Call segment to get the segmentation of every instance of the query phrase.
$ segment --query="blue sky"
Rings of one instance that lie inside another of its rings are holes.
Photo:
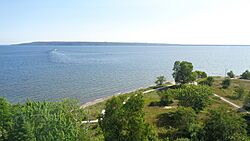
[[[36,41],[93,41],[138,42],[150,42],[200,44],[250,44],[250,1],[246,0],[0,0],[0,44],[6,44]]]

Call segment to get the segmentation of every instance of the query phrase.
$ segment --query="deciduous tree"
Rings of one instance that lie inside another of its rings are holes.
[[[185,61],[179,62],[181,61],[176,61],[174,64],[173,71],[174,71],[172,75],[173,75],[173,79],[174,78],[176,83],[180,83],[183,84],[187,83],[192,82],[196,79],[196,75],[193,71],[193,67],[192,63]]]

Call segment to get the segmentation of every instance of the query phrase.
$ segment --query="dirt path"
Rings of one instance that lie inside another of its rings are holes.
[[[223,97],[216,94],[213,95],[219,98],[223,101],[229,104],[235,108],[242,112],[245,112],[249,114],[249,112],[240,106],[228,100]]]

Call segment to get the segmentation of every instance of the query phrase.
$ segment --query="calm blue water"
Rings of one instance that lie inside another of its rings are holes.
[[[57,100],[63,98],[78,98],[82,103],[106,96],[112,95],[116,93],[129,91],[140,87],[144,87],[153,84],[156,76],[165,75],[168,79],[172,79],[171,75],[174,61],[179,60],[184,60],[191,61],[194,65],[196,69],[205,71],[211,75],[225,75],[225,69],[232,69],[235,73],[239,74],[250,68],[250,47],[234,46],[235,47],[221,46],[209,46],[205,47],[197,46],[152,46],[150,47],[136,46],[50,46],[0,46],[0,95],[5,97],[12,102],[22,102],[27,99],[40,100]]]

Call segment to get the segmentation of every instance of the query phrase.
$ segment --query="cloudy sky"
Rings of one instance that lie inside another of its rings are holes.
[[[103,41],[126,42],[154,42],[167,43],[190,44],[250,44],[250,0],[0,0],[0,44],[6,44],[36,41]]]

